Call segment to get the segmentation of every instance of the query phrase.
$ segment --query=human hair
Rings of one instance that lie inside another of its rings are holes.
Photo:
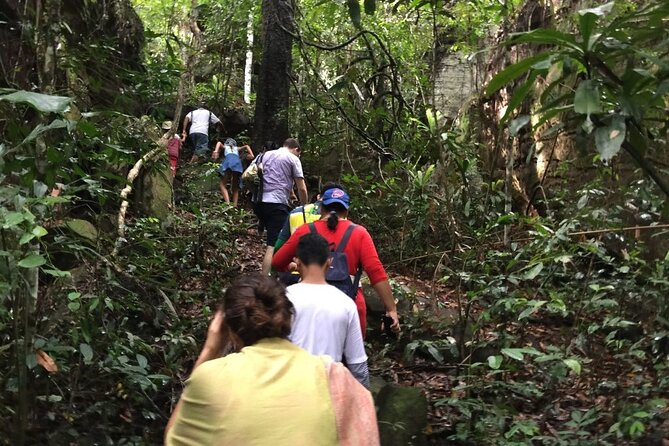
[[[270,151],[278,149],[278,145],[273,141],[269,140],[264,143],[263,148],[264,151]]]
[[[327,226],[331,231],[335,231],[337,227],[339,220],[339,214],[342,214],[346,212],[345,208],[342,204],[338,203],[330,203],[332,204],[322,206],[323,208],[329,215],[327,219]]]
[[[283,146],[289,148],[300,148],[300,145],[296,138],[289,138],[285,140]]]
[[[327,190],[336,188],[344,190],[344,187],[338,183],[334,182],[326,182],[321,189],[320,194],[322,196],[324,195]]]
[[[329,252],[329,245],[326,239],[319,234],[311,233],[307,233],[300,238],[296,250],[296,257],[305,265],[313,265],[324,266],[328,260]]]
[[[240,276],[229,286],[224,295],[222,305],[225,315],[225,323],[233,333],[241,339],[245,346],[253,345],[261,339],[277,337],[282,338],[287,338],[291,330],[291,319],[294,312],[292,303],[287,299],[284,286],[274,279],[266,275],[258,274]]]

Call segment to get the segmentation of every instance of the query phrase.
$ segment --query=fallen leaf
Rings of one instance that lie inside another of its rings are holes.
[[[58,373],[58,367],[54,360],[46,353],[43,350],[39,349],[35,353],[37,363],[50,373]]]

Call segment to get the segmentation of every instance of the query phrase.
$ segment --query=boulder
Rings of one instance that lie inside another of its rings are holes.
[[[172,173],[167,163],[158,162],[155,166],[143,172],[137,192],[135,196],[137,207],[145,215],[156,217],[163,220],[170,214],[172,206]]]
[[[405,446],[410,445],[417,446],[426,445],[426,436],[424,431],[428,424],[427,417],[428,403],[426,398],[421,390],[409,387],[402,387],[395,385],[385,385],[380,390],[375,400],[379,425],[381,444],[385,446]]]

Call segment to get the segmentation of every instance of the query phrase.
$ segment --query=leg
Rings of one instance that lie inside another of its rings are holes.
[[[231,182],[232,198],[233,206],[237,208],[239,193],[239,182],[241,174],[235,171],[231,172]]]
[[[271,263],[274,251],[274,247],[272,246],[267,246],[264,256],[262,264],[262,274],[265,275],[269,275],[271,271]]]
[[[208,149],[208,135],[199,133],[193,133],[189,135],[194,146],[194,153],[191,159],[191,163],[197,162],[201,156],[206,156]]]
[[[221,176],[220,177],[219,184],[219,188],[221,195],[222,195],[225,202],[228,203],[230,202],[230,199],[227,188],[228,179],[230,175],[230,171],[225,171],[225,173]]]
[[[271,262],[274,251],[274,246],[278,238],[279,233],[289,215],[289,209],[287,205],[276,203],[260,203],[263,207],[264,221],[265,227],[267,231],[267,249],[263,261],[263,273],[268,275],[271,270]]]

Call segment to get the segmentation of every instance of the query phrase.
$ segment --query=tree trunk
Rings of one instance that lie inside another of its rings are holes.
[[[254,126],[254,144],[256,148],[260,149],[265,141],[271,140],[280,144],[289,137],[288,120],[288,115],[291,61],[292,57],[292,37],[281,28],[293,29],[293,3],[289,0],[263,0],[262,5],[263,29],[263,50],[257,92]]]
[[[253,24],[254,12],[253,14],[253,7],[249,13],[247,28],[247,46],[244,82],[244,102],[249,105],[251,101],[250,95],[251,95],[252,66],[253,58],[253,47],[254,35]]]
[[[200,47],[200,30],[197,24],[196,12],[198,5],[197,0],[192,0],[188,26],[192,35],[190,47],[184,45],[182,48],[182,56],[184,63],[184,71],[181,75],[178,87],[173,123],[170,133],[175,133],[181,123],[182,111],[185,101],[187,87],[192,84],[194,74],[194,66],[197,61],[197,53]]]

